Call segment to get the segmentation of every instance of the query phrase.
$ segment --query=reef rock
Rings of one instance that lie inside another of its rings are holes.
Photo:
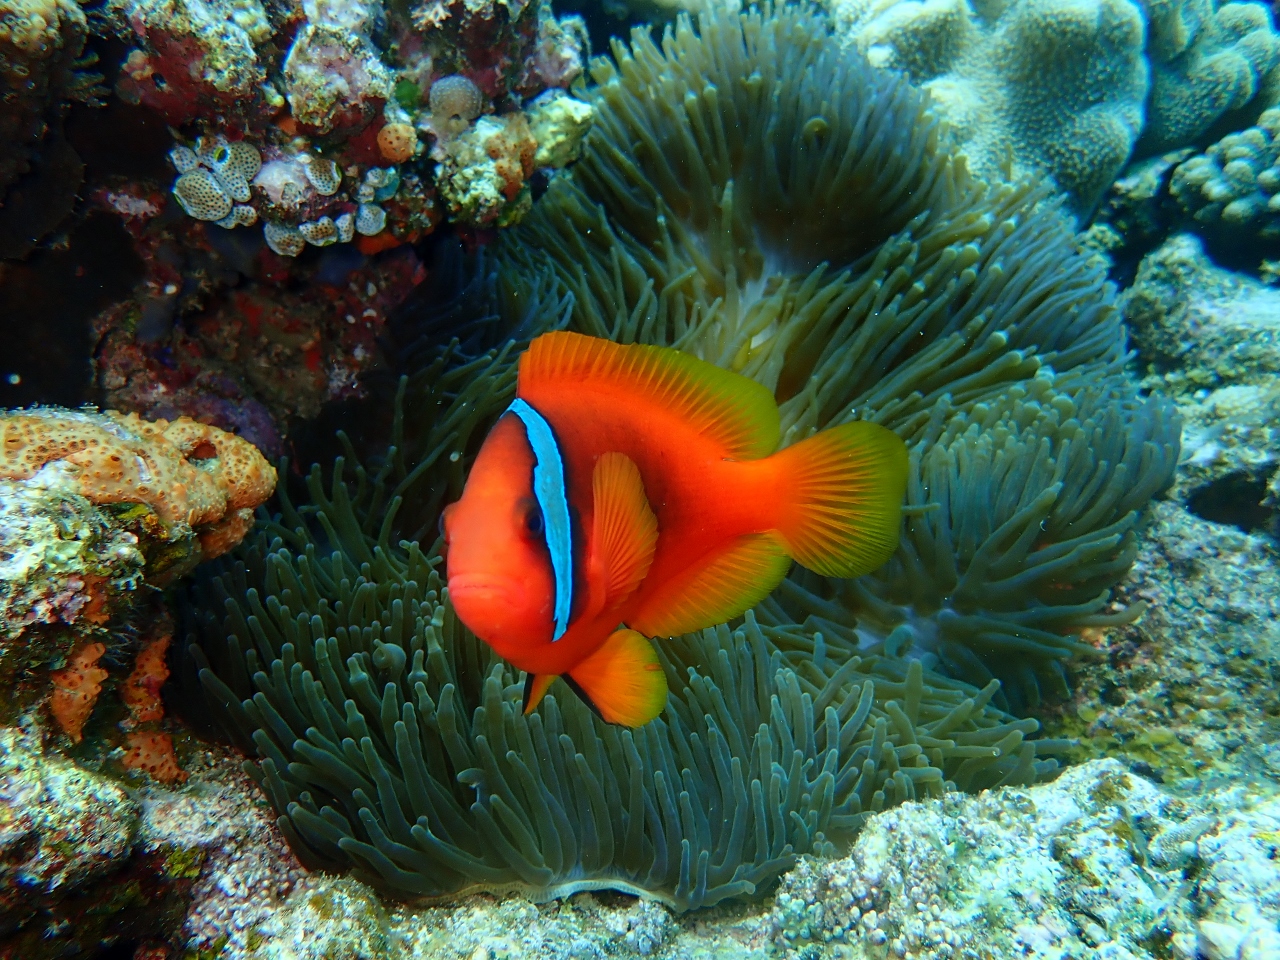
[[[1269,858],[1280,800],[1235,789],[1192,803],[1176,799],[1111,759],[1078,766],[1052,784],[908,805],[873,817],[846,859],[805,863],[785,878],[772,915],[779,940],[791,948],[811,942],[809,957],[1090,956],[1119,958],[1200,957],[1206,938],[1265,941],[1275,933],[1280,870]],[[1185,882],[1195,871],[1197,884]]]
[[[1191,0],[1146,4],[1129,0],[1022,0],[991,6],[956,0],[831,0],[846,43],[866,53],[877,64],[903,70],[930,91],[980,174],[998,174],[1012,161],[1014,173],[1049,172],[1079,215],[1089,213],[1135,149],[1149,154],[1189,144],[1223,114],[1250,103],[1280,59],[1280,45],[1263,4]]]
[[[276,472],[253,446],[240,438],[188,419],[147,422],[134,415],[37,408],[0,414],[0,675],[9,686],[5,711],[9,716],[53,689],[52,711],[64,733],[77,743],[107,673],[99,661],[117,662],[130,650],[141,627],[133,615],[146,595],[141,586],[163,587],[204,559],[232,548],[253,524],[253,512],[274,490]]]
[[[1243,275],[1217,267],[1206,256],[1200,239],[1181,233],[1142,260],[1133,286],[1124,294],[1123,307],[1140,360],[1146,367],[1146,385],[1159,387],[1174,398],[1184,419],[1183,456],[1174,495],[1194,496],[1196,491],[1218,483],[1218,495],[1239,501],[1251,484],[1257,489],[1252,503],[1256,509],[1280,457],[1280,428],[1276,427],[1280,401],[1280,291]]]

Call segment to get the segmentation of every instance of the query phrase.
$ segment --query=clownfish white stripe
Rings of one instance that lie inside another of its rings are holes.
[[[525,425],[527,437],[535,458],[533,484],[535,496],[544,518],[544,534],[549,552],[555,583],[553,643],[566,632],[572,607],[573,575],[572,538],[563,460],[554,434],[546,419],[524,400],[516,398],[506,410],[515,414]]]

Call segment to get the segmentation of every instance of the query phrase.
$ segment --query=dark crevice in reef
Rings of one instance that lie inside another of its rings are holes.
[[[90,392],[91,318],[107,305],[126,296],[142,273],[142,264],[118,218],[104,213],[94,213],[76,226],[64,248],[36,250],[25,262],[0,264],[0,317],[4,318],[5,349],[0,364],[0,406],[13,407],[42,402],[74,407],[95,399]]]
[[[1275,509],[1265,503],[1272,472],[1242,470],[1228,474],[1200,487],[1191,493],[1187,501],[1188,510],[1201,518],[1213,522],[1231,525],[1247,533],[1265,533],[1274,536],[1279,532]]]

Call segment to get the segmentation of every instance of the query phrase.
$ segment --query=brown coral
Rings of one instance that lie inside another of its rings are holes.
[[[137,502],[149,506],[163,521],[187,523],[195,529],[207,557],[218,556],[239,541],[252,522],[252,511],[274,491],[276,472],[254,446],[241,438],[185,417],[172,421],[144,421],[135,414],[75,412],[48,407],[0,415],[0,479],[28,480],[40,472],[49,483],[68,486],[95,503]]]
[[[77,646],[69,656],[67,666],[51,675],[53,689],[50,699],[50,710],[60,729],[74,742],[79,743],[83,738],[83,728],[101,691],[101,685],[108,675],[106,670],[96,665],[107,649],[102,643],[96,642]]]

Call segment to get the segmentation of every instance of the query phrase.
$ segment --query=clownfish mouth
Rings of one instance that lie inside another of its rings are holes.
[[[459,599],[464,599],[467,604],[504,604],[508,602],[512,592],[510,585],[500,580],[478,575],[458,575],[449,578],[447,584],[450,595],[456,605]]]

